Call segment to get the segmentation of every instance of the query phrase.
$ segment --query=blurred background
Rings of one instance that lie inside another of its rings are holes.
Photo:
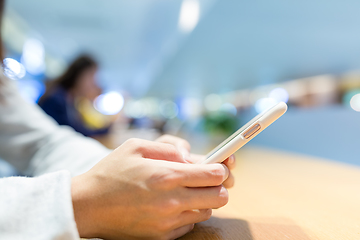
[[[7,3],[2,32],[6,50],[5,69],[7,76],[17,82],[21,94],[31,102],[37,103],[51,82],[63,74],[71,63],[81,54],[88,54],[98,62],[94,77],[100,90],[98,96],[87,99],[91,104],[75,104],[75,109],[79,112],[84,125],[92,129],[108,129],[105,134],[92,136],[108,147],[115,147],[130,137],[154,139],[161,134],[167,133],[182,136],[194,144],[196,153],[205,153],[258,113],[281,101],[288,102],[289,112],[248,144],[317,156],[336,161],[360,165],[359,145],[360,141],[360,19],[360,2],[355,0],[313,1],[308,0],[298,1],[275,0],[271,1],[207,0],[153,0],[149,1],[99,0],[54,1],[38,0],[12,0]],[[2,162],[0,170],[9,174],[9,168]]]

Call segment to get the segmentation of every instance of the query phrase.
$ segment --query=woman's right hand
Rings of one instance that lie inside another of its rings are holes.
[[[109,239],[175,239],[191,231],[195,223],[209,219],[213,208],[218,208],[225,205],[228,200],[228,194],[222,183],[229,177],[229,169],[223,164],[184,164],[183,156],[174,145],[137,139],[130,139],[102,160],[89,171],[72,179],[72,196],[75,218],[80,236],[90,238],[97,237]]]

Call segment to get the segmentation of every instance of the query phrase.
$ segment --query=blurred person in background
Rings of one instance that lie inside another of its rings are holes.
[[[93,112],[92,103],[96,97],[100,95],[102,91],[96,82],[96,74],[98,70],[98,64],[93,58],[87,55],[81,55],[71,63],[67,70],[56,80],[49,83],[46,91],[39,101],[39,106],[49,115],[56,120],[57,124],[70,126],[76,131],[86,136],[94,137],[107,134],[109,131],[110,125],[110,121],[106,121],[104,116],[102,119],[99,112],[95,117],[88,117],[88,115],[94,116]]]
[[[95,140],[85,137],[69,128],[60,126],[37,106],[24,100],[17,91],[14,81],[8,80],[0,70],[0,158],[7,161],[28,177],[12,177],[0,179],[0,239],[24,239],[35,240],[44,239],[74,240],[80,237],[114,239],[175,239],[192,230],[195,223],[209,219],[213,208],[224,206],[228,200],[227,188],[233,186],[234,180],[230,171],[235,165],[235,160],[232,156],[220,164],[190,164],[203,157],[190,154],[190,145],[185,140],[171,136],[164,136],[154,141],[135,139],[128,140],[114,151],[107,149]],[[5,0],[0,0],[1,14]],[[0,55],[3,59],[1,46]]]

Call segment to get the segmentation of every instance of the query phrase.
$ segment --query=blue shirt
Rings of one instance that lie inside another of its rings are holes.
[[[80,114],[75,107],[74,103],[71,99],[66,91],[63,88],[59,87],[52,92],[43,100],[38,104],[46,113],[57,121],[59,125],[67,125],[71,127],[76,131],[86,136],[90,136],[101,135],[105,134],[109,132],[109,127],[107,127],[102,129],[94,130],[87,127],[84,124]]]

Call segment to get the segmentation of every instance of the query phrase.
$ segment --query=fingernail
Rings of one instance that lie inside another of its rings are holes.
[[[232,154],[229,158],[229,164],[233,164],[235,161],[235,156],[233,155]]]

